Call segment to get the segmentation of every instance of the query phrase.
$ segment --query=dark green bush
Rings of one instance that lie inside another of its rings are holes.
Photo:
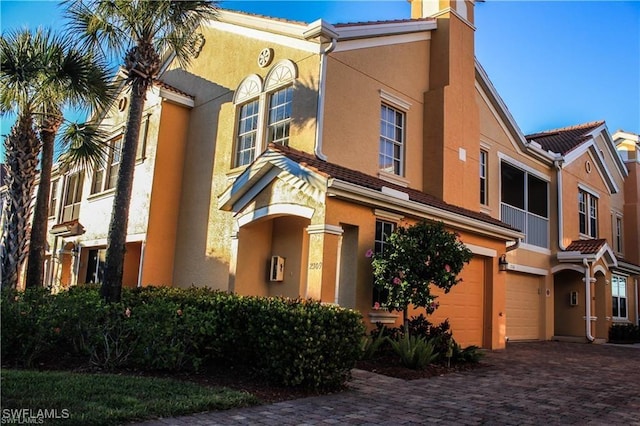
[[[202,288],[183,289],[163,288],[124,289],[121,303],[105,305],[96,286],[79,286],[53,296],[43,291],[19,293],[4,292],[2,300],[2,355],[4,363],[30,365],[44,357],[68,358],[81,356],[93,365],[103,369],[130,367],[142,369],[185,371],[198,369],[211,364],[222,365],[249,372],[279,384],[317,389],[335,388],[343,384],[361,353],[360,342],[364,332],[361,316],[357,312],[312,301],[238,296]]]
[[[613,324],[609,330],[609,341],[617,343],[640,343],[640,327],[633,324]]]

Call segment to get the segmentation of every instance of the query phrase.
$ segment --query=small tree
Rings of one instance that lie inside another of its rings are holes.
[[[471,251],[459,240],[457,234],[446,230],[441,222],[433,223],[423,221],[409,227],[400,227],[386,238],[384,251],[380,253],[368,252],[373,259],[374,287],[389,294],[382,306],[392,311],[402,311],[405,327],[408,322],[408,306],[425,307],[428,314],[433,313],[437,307],[436,296],[431,294],[430,288],[432,284],[448,293],[454,285],[462,281],[458,276],[465,263],[469,262],[472,256]]]

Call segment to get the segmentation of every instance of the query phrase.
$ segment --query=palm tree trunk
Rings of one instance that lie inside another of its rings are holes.
[[[2,288],[17,288],[19,280],[20,269],[27,255],[27,244],[29,240],[29,220],[31,215],[33,190],[35,185],[38,156],[40,149],[38,137],[33,128],[33,122],[30,114],[21,114],[5,141],[5,153],[8,193],[7,199],[4,206],[2,234],[0,240],[0,275]]]
[[[45,118],[44,129],[40,132],[42,143],[42,149],[40,171],[40,181],[36,197],[27,264],[25,284],[25,288],[34,288],[42,286],[44,282],[44,269],[45,251],[47,239],[47,227],[49,214],[48,207],[49,196],[51,184],[51,174],[54,152],[54,144],[57,131],[61,124],[61,119],[57,116],[49,116]]]
[[[120,301],[121,295],[126,238],[135,165],[135,159],[146,93],[149,83],[141,78],[134,78],[132,82],[129,111],[124,138],[112,213],[108,236],[108,245],[106,254],[104,275],[101,290],[102,297],[109,303]]]

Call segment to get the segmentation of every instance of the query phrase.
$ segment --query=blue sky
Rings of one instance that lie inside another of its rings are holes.
[[[610,133],[620,129],[640,134],[640,1],[511,1],[489,0],[476,5],[476,54],[524,134],[605,119]],[[251,1],[231,0],[219,3],[221,7],[282,18],[311,22],[321,17],[332,23],[409,18],[409,4],[406,0],[376,1]],[[3,33],[15,28],[60,25],[61,13],[56,1],[0,0],[0,27]],[[7,134],[11,123],[3,117],[0,134]]]

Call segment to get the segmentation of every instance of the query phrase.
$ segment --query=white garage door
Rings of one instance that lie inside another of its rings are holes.
[[[540,337],[540,317],[541,313],[540,304],[542,290],[540,277],[522,274],[510,274],[507,279],[506,292],[506,329],[508,340],[538,340]]]

